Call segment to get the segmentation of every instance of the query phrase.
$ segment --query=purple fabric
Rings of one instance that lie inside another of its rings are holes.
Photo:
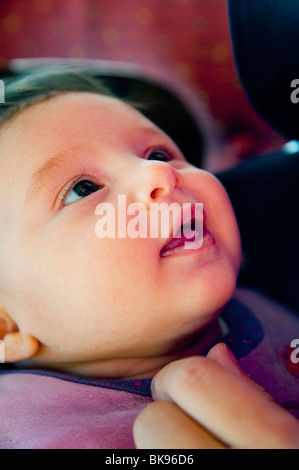
[[[52,377],[33,374],[16,373],[1,375],[0,396],[1,407],[0,412],[1,419],[0,448],[5,449],[127,449],[134,448],[132,432],[132,425],[136,416],[146,404],[150,402],[152,398],[139,396],[135,394],[77,383]]]
[[[244,370],[258,383],[264,387],[280,405],[291,412],[295,417],[299,418],[299,364],[292,364],[290,358],[285,361],[284,354],[285,348],[291,344],[292,340],[299,337],[299,315],[268,299],[264,302],[262,296],[249,290],[240,290],[236,295],[241,302],[249,307],[262,327],[264,332],[264,337],[258,347],[254,348],[245,355],[239,359],[239,363]]]

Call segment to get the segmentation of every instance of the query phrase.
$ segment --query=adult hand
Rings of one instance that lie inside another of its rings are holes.
[[[152,389],[154,401],[141,412],[134,424],[134,440],[137,448],[159,449],[182,449],[255,448],[299,448],[299,421],[275,402],[270,395],[243,372],[229,349],[223,342],[211,349],[207,357],[198,356],[182,359],[168,364],[153,378]]]

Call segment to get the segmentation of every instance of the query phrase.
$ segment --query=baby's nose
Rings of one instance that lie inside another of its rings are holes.
[[[136,202],[143,203],[148,209],[150,203],[155,202],[162,197],[167,196],[173,192],[176,187],[180,187],[182,184],[182,177],[180,173],[168,163],[156,161],[144,161],[134,188],[134,198]]]

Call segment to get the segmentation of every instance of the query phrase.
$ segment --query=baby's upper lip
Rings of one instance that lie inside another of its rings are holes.
[[[192,227],[196,219],[195,207],[195,203],[191,203],[191,210],[185,211],[181,207],[181,212],[174,220],[173,225],[170,231],[170,235],[168,239],[160,251],[160,256],[166,251],[179,246],[183,245],[186,240],[190,241],[191,240],[184,237],[183,230],[180,231],[180,236],[178,237],[175,236],[178,232],[181,227],[189,225]],[[197,221],[202,223],[203,229],[205,232],[205,211],[202,209],[202,213],[203,221]]]

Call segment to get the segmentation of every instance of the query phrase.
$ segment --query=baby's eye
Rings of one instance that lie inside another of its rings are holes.
[[[70,191],[69,190],[64,198],[63,196],[63,205],[67,205],[90,195],[98,191],[103,188],[103,185],[101,185],[89,180],[81,180],[74,185]]]
[[[165,150],[158,149],[153,151],[152,151],[148,158],[148,160],[156,160],[166,162],[170,161],[173,158],[171,154]]]

